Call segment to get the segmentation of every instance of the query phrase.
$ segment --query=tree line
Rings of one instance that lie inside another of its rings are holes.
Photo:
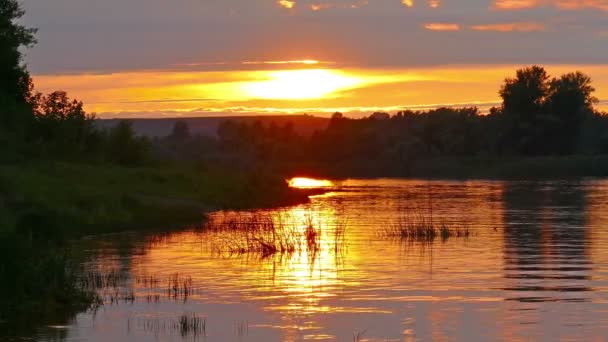
[[[85,112],[82,101],[70,99],[65,91],[56,91],[49,94],[42,94],[34,91],[33,81],[24,63],[22,49],[36,44],[35,34],[37,30],[23,26],[18,21],[25,13],[17,0],[0,0],[0,80],[0,156],[0,161],[15,161],[38,157],[101,161],[125,164],[139,163],[146,158],[149,145],[146,139],[136,136],[129,123],[125,121],[108,130],[99,129],[95,124],[95,116]]]
[[[499,91],[502,102],[501,106],[491,108],[489,113],[481,113],[477,107],[453,108],[440,108],[424,111],[403,110],[393,114],[378,112],[360,119],[352,119],[335,112],[326,128],[318,131],[309,137],[298,136],[291,127],[278,127],[259,123],[247,124],[226,120],[219,128],[214,146],[225,155],[240,156],[236,159],[255,159],[259,161],[335,163],[351,162],[370,163],[376,162],[387,167],[396,167],[422,159],[442,157],[496,157],[559,156],[576,154],[591,155],[608,153],[608,115],[593,109],[598,100],[593,96],[594,90],[590,76],[577,71],[552,78],[542,66],[531,66],[517,70],[514,78],[506,78]]]
[[[17,21],[25,14],[16,0],[0,0],[0,76],[3,81],[0,88],[0,161],[45,157],[129,164],[138,164],[153,157],[159,159],[185,159],[221,161],[247,166],[257,163],[313,162],[317,163],[356,162],[364,163],[375,162],[391,166],[407,164],[419,159],[442,157],[490,156],[495,157],[588,154],[608,153],[608,117],[593,108],[598,101],[593,95],[595,90],[590,77],[578,71],[552,78],[542,66],[531,66],[517,70],[514,77],[506,79],[498,91],[503,103],[483,115],[476,107],[458,108],[439,108],[426,111],[400,111],[392,115],[380,112],[361,119],[350,119],[338,112],[332,116],[327,127],[309,136],[299,136],[292,124],[277,125],[273,123],[266,125],[259,122],[248,124],[227,120],[220,125],[215,137],[193,136],[184,122],[178,122],[169,137],[152,140],[136,136],[129,122],[125,121],[108,130],[100,129],[95,123],[96,117],[85,112],[82,101],[71,99],[61,90],[46,95],[35,92],[31,77],[24,64],[21,49],[36,44],[35,29],[25,27]]]

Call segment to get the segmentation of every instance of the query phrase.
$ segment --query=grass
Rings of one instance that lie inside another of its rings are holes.
[[[80,164],[56,162],[37,162],[26,164],[0,166],[0,234],[24,230],[26,235],[33,235],[42,238],[106,232],[137,228],[165,227],[202,220],[204,212],[216,209],[260,207],[298,203],[308,200],[306,192],[289,188],[281,177],[269,174],[247,173],[205,166],[168,164],[131,168],[110,165]]]
[[[443,223],[437,224],[433,216],[432,209],[427,210],[403,208],[396,222],[385,227],[381,230],[380,235],[387,237],[394,237],[410,241],[432,242],[437,238],[444,240],[454,237],[461,238],[467,238],[471,236],[471,231],[467,225],[459,227],[451,227]]]
[[[129,277],[126,274],[113,270],[103,272],[97,271],[89,271],[82,274],[76,282],[78,287],[84,291],[97,292],[100,296],[101,303],[116,304],[121,302],[128,303],[134,303],[137,299],[131,286]],[[174,273],[164,278],[152,275],[144,275],[136,276],[132,283],[152,291],[141,297],[147,302],[160,302],[161,297],[158,291],[164,289],[167,299],[176,300],[187,301],[191,295],[195,294],[192,277],[183,275],[178,273]]]
[[[311,256],[317,254],[324,246],[331,249],[337,253],[343,250],[346,244],[345,237],[346,224],[339,224],[332,228],[325,231],[316,223],[310,213],[305,217],[304,222],[288,215],[272,215],[264,213],[243,214],[235,213],[210,219],[205,227],[205,231],[213,234],[211,247],[219,253],[238,254],[245,254],[249,253],[258,254],[263,257],[267,257],[277,254],[290,254],[306,252]]]
[[[142,318],[137,321],[137,326],[141,328],[146,332],[154,334],[154,335],[179,333],[182,338],[192,338],[196,339],[199,336],[206,336],[207,332],[207,318],[201,317],[194,313],[184,313],[176,319],[165,320],[157,318]],[[129,330],[131,326],[131,322],[129,318],[128,324]]]

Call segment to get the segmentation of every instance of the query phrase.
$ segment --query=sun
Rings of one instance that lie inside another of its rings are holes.
[[[318,99],[327,97],[331,94],[336,92],[354,88],[363,83],[362,79],[348,75],[340,71],[323,69],[310,69],[306,70],[295,70],[273,71],[268,72],[264,80],[249,82],[242,86],[243,93],[252,98],[265,99],[276,99],[295,100]]]

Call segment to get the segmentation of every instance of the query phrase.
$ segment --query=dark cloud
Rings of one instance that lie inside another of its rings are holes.
[[[528,0],[459,0],[443,1],[411,0],[411,7],[401,0],[323,0],[317,1],[295,0],[291,10],[271,0],[22,0],[27,11],[26,24],[40,28],[38,46],[28,51],[28,65],[36,73],[99,72],[140,69],[164,69],[191,64],[204,65],[213,69],[231,68],[246,69],[240,62],[313,59],[336,62],[341,65],[369,67],[404,67],[431,64],[561,63],[580,64],[605,62],[608,14],[605,0],[558,1]],[[428,30],[428,24],[447,23],[460,30]]]

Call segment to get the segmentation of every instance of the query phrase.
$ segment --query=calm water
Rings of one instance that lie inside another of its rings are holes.
[[[258,253],[232,254],[222,250],[226,241],[216,234],[193,230],[153,237],[124,234],[92,238],[81,243],[92,256],[86,264],[88,270],[105,273],[112,272],[121,278],[118,285],[100,289],[107,303],[96,312],[83,313],[67,326],[50,328],[41,335],[42,339],[64,338],[69,341],[298,341],[302,340],[375,341],[457,340],[465,341],[570,340],[603,341],[608,335],[608,180],[527,182],[487,181],[427,181],[387,180],[350,180],[330,185],[330,193],[312,198],[310,204],[274,210],[269,213],[304,228],[310,220],[321,229],[321,248],[315,252],[304,249],[291,255],[280,254],[264,257]],[[474,235],[467,238],[436,239],[433,243],[403,241],[380,234],[403,216],[404,208],[413,208],[448,226],[469,226]],[[205,335],[183,332],[174,325],[183,313],[193,313],[206,320]],[[187,293],[168,294],[171,279],[187,284]],[[336,245],[334,230],[346,225],[345,241]],[[214,218],[241,217],[233,213],[216,213]]]

